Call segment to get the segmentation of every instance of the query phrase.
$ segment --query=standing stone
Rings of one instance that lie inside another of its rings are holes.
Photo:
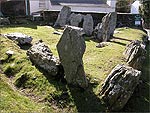
[[[85,51],[86,47],[84,39],[81,34],[82,31],[81,28],[71,26],[67,26],[62,36],[57,45],[57,48],[61,63],[64,69],[65,77],[65,78],[69,84],[71,84],[82,87],[82,88],[86,88],[88,85],[88,83],[85,74],[84,70],[83,61],[82,62],[83,55]]]
[[[99,41],[106,41],[110,40],[110,36],[113,36],[116,25],[117,17],[117,13],[115,12],[111,12],[113,13],[108,13],[107,15],[103,17],[102,22],[100,25],[99,23],[95,29],[96,33],[97,31],[96,36],[97,34],[96,39],[97,37]]]
[[[18,42],[18,44],[22,45],[27,44],[31,44],[32,38],[31,36],[26,35],[22,33],[14,32],[16,33],[12,33],[4,34],[4,36],[12,40],[14,40]]]
[[[126,60],[129,65],[130,66],[136,69],[141,70],[142,69],[142,65],[144,61],[146,58],[146,53],[145,46],[146,45],[142,44],[142,42],[138,40],[136,40],[132,41],[128,46],[127,44],[127,47],[123,54],[125,56]]]
[[[107,105],[110,111],[118,111],[122,109],[128,101],[130,97],[131,97],[133,93],[135,88],[139,82],[139,79],[141,75],[141,71],[136,70],[131,67],[126,66],[124,65],[120,65],[118,64],[111,72],[106,79],[103,84],[102,89],[100,93],[102,96],[102,98]]]
[[[64,6],[61,10],[54,25],[54,27],[63,27],[68,23],[68,19],[71,13],[71,8],[67,6]]]
[[[58,74],[58,69],[57,65],[59,65],[59,60],[55,57],[54,57],[52,52],[51,51],[48,47],[49,46],[45,45],[40,39],[40,41],[34,44],[27,52],[27,54],[32,62],[33,62],[33,64],[43,69],[49,73],[50,75],[55,76]]]
[[[84,16],[83,29],[83,30],[87,36],[91,36],[93,32],[93,25],[94,27],[93,17],[89,14],[88,14]]]
[[[79,27],[79,25],[82,21],[83,19],[83,15],[82,14],[78,14],[72,13],[70,16],[69,21],[70,19],[70,25],[73,26]]]

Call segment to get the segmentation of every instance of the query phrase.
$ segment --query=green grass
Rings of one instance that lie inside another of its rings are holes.
[[[26,104],[22,104],[22,101],[17,100],[18,97],[16,95],[16,103],[25,106],[34,106],[34,102],[46,104],[50,107],[45,107],[45,109],[40,111],[43,112],[50,109],[55,112],[92,112],[96,112],[107,111],[105,104],[101,100],[98,94],[102,84],[104,80],[112,69],[114,67],[119,63],[125,63],[124,59],[122,54],[125,48],[126,44],[130,43],[131,40],[139,39],[140,41],[146,35],[143,31],[135,29],[130,29],[121,28],[117,29],[120,33],[114,34],[115,38],[110,42],[108,42],[108,46],[101,48],[95,48],[98,43],[91,41],[86,41],[86,51],[83,58],[84,66],[86,74],[89,80],[89,87],[84,91],[78,88],[73,87],[68,85],[60,79],[51,77],[34,66],[26,56],[26,52],[28,48],[27,46],[21,48],[12,41],[6,38],[0,36],[0,59],[2,62],[2,67],[1,65],[2,71],[6,74],[1,75],[2,79],[3,78],[7,77],[9,81],[4,81],[3,83],[9,82],[11,81],[23,94],[32,99],[32,105]],[[24,26],[10,26],[1,28],[1,33],[21,32],[33,37],[33,43],[41,39],[48,45],[54,54],[54,55],[58,57],[58,54],[56,49],[56,45],[59,40],[61,36],[52,33],[55,29],[42,26],[26,25]],[[141,101],[138,96],[132,99],[126,106],[124,111],[136,111],[137,107],[132,105],[136,98],[139,103],[139,105],[144,103],[148,100],[149,101],[148,95],[143,95],[143,93],[139,93],[140,97],[142,96],[147,99]],[[5,102],[1,102],[0,105],[2,104],[3,107],[0,106],[0,109],[5,111],[9,105],[11,110],[17,112],[20,110],[13,108],[13,104]],[[15,54],[9,59],[5,53],[8,50],[13,50]],[[140,111],[146,111],[149,109],[146,107],[141,107]],[[38,111],[39,106],[32,111]],[[148,87],[147,83],[150,80],[146,79],[148,81],[144,85]],[[7,97],[11,100],[11,95]],[[25,110],[30,112],[30,108]],[[142,92],[147,90],[148,89],[143,89]],[[9,91],[5,90],[6,94]],[[147,62],[146,66],[150,64]],[[12,92],[14,91],[10,88],[9,88]],[[24,97],[22,94],[19,95]],[[4,86],[4,84],[1,85]]]
[[[16,88],[13,87],[7,78],[5,78],[3,74],[0,74],[0,109],[1,113],[12,112],[21,112],[19,113],[24,112],[46,112],[48,111],[48,107],[46,109],[46,105],[34,102],[34,101],[28,98],[24,95],[22,93],[18,92]],[[50,112],[52,110],[50,109],[49,109]]]

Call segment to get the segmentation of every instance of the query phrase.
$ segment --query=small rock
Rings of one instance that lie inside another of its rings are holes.
[[[100,48],[101,48],[109,45],[108,44],[107,42],[102,42],[100,43],[95,47]]]
[[[12,56],[14,53],[15,52],[11,50],[7,50],[9,51],[6,51],[6,53],[8,56]]]

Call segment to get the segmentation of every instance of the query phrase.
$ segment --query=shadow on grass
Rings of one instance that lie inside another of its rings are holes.
[[[107,110],[105,106],[100,99],[93,91],[94,87],[95,89],[96,87],[97,86],[89,83],[89,87],[86,89],[84,89],[70,85],[69,86],[64,78],[64,72],[59,73],[57,76],[53,77],[49,76],[47,72],[46,72],[42,69],[38,67],[36,68],[38,68],[40,72],[42,72],[45,77],[46,77],[49,82],[49,83],[54,85],[56,89],[63,92],[62,95],[58,96],[54,96],[53,94],[53,99],[56,99],[54,101],[58,104],[56,105],[62,109],[70,106],[70,103],[73,103],[73,106],[75,106],[78,112],[99,112]],[[50,99],[47,100],[51,103],[53,103],[52,100]],[[60,102],[62,103],[59,103]]]
[[[118,44],[124,46],[126,46],[126,44],[118,41],[112,40],[114,41],[110,41],[110,42]]]
[[[1,26],[1,28],[10,28],[19,27],[23,27],[28,28],[37,29],[37,25],[32,23],[33,24],[25,24],[15,25],[17,24],[5,25]]]
[[[79,112],[102,112],[103,110],[103,113],[106,109],[105,105],[103,104],[102,103],[102,102],[98,96],[94,94],[96,93],[93,92],[93,86],[89,84],[89,87],[85,90],[80,89],[75,87],[69,87],[69,89],[70,91],[75,104],[78,111]]]
[[[19,45],[19,44],[17,45],[21,48],[19,49],[27,50],[33,45],[31,44]]]
[[[118,37],[113,37],[113,39],[117,39],[127,41],[131,42],[132,40],[122,38]]]
[[[132,40],[125,39],[117,37],[112,37],[111,35],[110,39],[111,40],[107,42],[111,42],[114,43],[124,46],[126,46],[126,44],[121,42],[122,40],[131,42]],[[95,38],[87,39],[85,37],[85,41],[90,41],[88,42],[92,41],[98,43],[99,43],[103,42]],[[120,40],[121,41],[116,41],[116,39]]]
[[[137,86],[132,96],[126,105],[123,110],[125,112],[150,112],[150,43],[148,44],[147,45],[147,49],[146,47],[147,53],[147,57],[143,65],[142,74],[142,76],[141,76],[139,85]]]

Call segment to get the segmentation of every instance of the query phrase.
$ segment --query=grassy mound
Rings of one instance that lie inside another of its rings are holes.
[[[36,112],[42,106],[37,104],[33,110],[32,107],[37,103],[43,103],[45,107],[40,111],[42,112],[51,110],[55,112],[61,111],[66,112],[96,112],[107,111],[105,104],[101,100],[98,94],[102,84],[104,80],[108,74],[116,64],[121,63],[126,63],[122,55],[126,45],[131,42],[129,41],[137,39],[140,40],[146,35],[143,31],[135,29],[125,28],[121,28],[116,30],[119,32],[114,35],[114,39],[112,41],[108,42],[108,46],[101,48],[96,48],[97,43],[92,41],[86,41],[86,51],[83,59],[85,71],[87,76],[89,80],[89,87],[84,92],[82,89],[76,88],[72,86],[67,85],[62,79],[50,77],[47,73],[43,73],[43,71],[35,67],[30,61],[26,55],[26,51],[28,50],[30,46],[24,46],[20,47],[14,42],[4,37],[0,36],[0,59],[2,64],[1,67],[3,73],[5,73],[1,75],[2,80],[6,77],[10,81],[3,81],[1,85],[2,90],[6,86],[6,82],[8,83],[12,82],[15,87],[17,87],[17,91],[19,91],[28,97],[25,97],[20,93],[20,97],[15,97],[21,99],[20,101],[16,99],[16,103],[19,105],[25,105],[17,108],[27,106],[26,112],[31,110]],[[40,39],[42,39],[51,49],[55,56],[59,56],[56,49],[56,45],[59,40],[61,36],[54,34],[53,35],[54,29],[50,27],[42,26],[29,25],[27,26],[12,26],[4,27],[0,30],[2,34],[15,32],[19,32],[24,33],[33,37],[33,43]],[[144,95],[141,92],[139,95],[141,98],[137,97],[133,97],[133,100],[131,99],[123,111],[139,111],[137,110],[145,111],[149,111],[147,106],[140,109],[138,106],[132,106],[133,102],[138,101],[138,104],[149,103],[148,95]],[[7,99],[12,98],[11,95],[6,99],[5,104],[1,101],[0,105],[0,110],[6,111],[8,106],[10,106],[10,110],[18,112],[20,109],[15,109],[11,103],[7,103]],[[14,50],[14,55],[10,58],[5,54],[7,50]],[[18,95],[18,92],[13,91],[10,87],[3,91],[7,93],[11,91],[15,94],[13,95]],[[149,88],[149,79],[146,79],[146,82],[142,83]],[[23,104],[24,98],[25,98],[31,103],[25,102]],[[144,65],[149,66],[149,62]],[[0,98],[6,98],[4,95]],[[141,91],[146,91],[146,88]],[[145,72],[148,74],[147,69]],[[144,98],[141,97],[144,96]]]

